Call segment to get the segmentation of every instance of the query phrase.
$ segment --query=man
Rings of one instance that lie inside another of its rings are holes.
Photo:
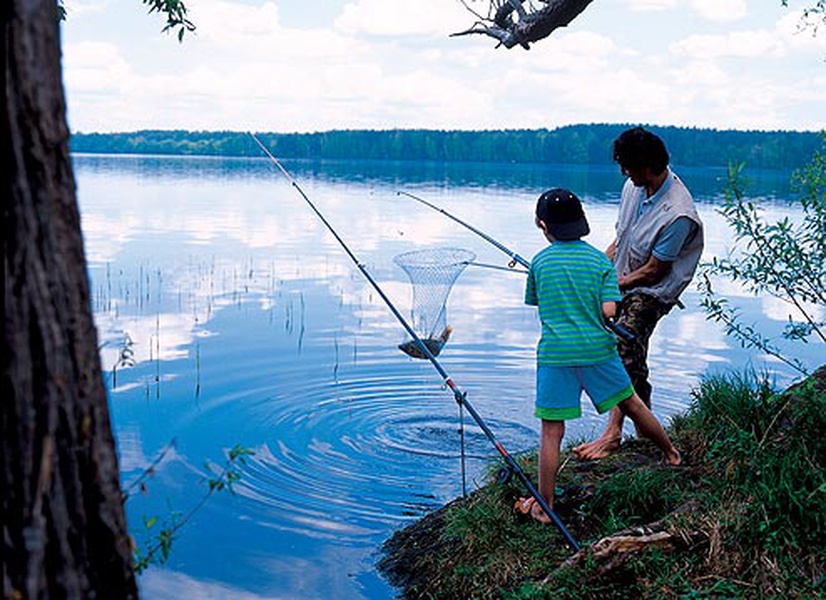
[[[618,349],[636,392],[646,406],[651,407],[651,389],[647,359],[649,340],[658,321],[679,302],[679,296],[691,281],[703,250],[703,229],[690,192],[669,166],[669,156],[662,139],[640,126],[624,131],[613,143],[613,157],[628,178],[623,187],[616,229],[616,238],[605,252],[614,262],[622,297],[616,320],[635,335],[635,340],[620,339]],[[620,447],[624,415],[619,409],[613,409],[606,429],[598,439],[576,447],[573,452],[581,459],[601,459]]]

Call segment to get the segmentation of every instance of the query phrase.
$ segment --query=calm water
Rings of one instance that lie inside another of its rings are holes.
[[[266,160],[74,156],[94,301],[125,487],[162,456],[143,490],[126,501],[130,528],[139,544],[147,538],[144,520],[190,511],[207,489],[208,467],[223,464],[227,450],[238,443],[255,451],[243,467],[235,492],[214,495],[180,533],[168,562],[141,575],[140,584],[145,598],[392,598],[395,592],[374,571],[378,547],[396,530],[462,493],[457,406],[430,363],[409,359],[396,348],[406,334],[385,304],[300,196]],[[396,193],[403,189],[452,211],[527,258],[544,245],[532,217],[535,197],[548,186],[569,186],[583,198],[593,231],[587,240],[601,248],[611,241],[621,179],[616,170],[528,166],[285,162],[288,169],[401,312],[411,317],[411,283],[392,258],[405,251],[450,246],[474,251],[478,263],[506,266],[505,255],[438,213]],[[536,447],[539,425],[532,415],[534,349],[538,333],[535,310],[522,304],[523,274],[470,265],[457,281],[448,299],[448,320],[455,332],[439,360],[512,455]],[[793,376],[764,357],[741,349],[702,314],[694,288],[684,296],[686,310],[676,310],[660,324],[651,346],[655,412],[663,421],[685,409],[702,375],[748,366],[777,370],[781,385]],[[706,257],[724,254],[731,237],[715,210],[722,197],[724,172],[681,170],[698,201],[707,229]],[[747,318],[771,333],[779,331],[788,313],[778,301],[752,298],[723,283]],[[797,214],[781,201],[788,194],[786,173],[764,173],[754,177],[751,193],[772,214]],[[478,428],[466,419],[469,488],[480,485],[496,452]],[[583,418],[568,425],[568,438],[594,436],[605,422],[588,407]],[[807,364],[823,362],[822,346],[812,348]]]

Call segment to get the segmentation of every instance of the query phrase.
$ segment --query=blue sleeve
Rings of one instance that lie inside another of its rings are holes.
[[[651,253],[662,262],[672,262],[676,260],[685,242],[693,232],[697,225],[687,217],[683,216],[678,218],[666,228],[660,235]]]

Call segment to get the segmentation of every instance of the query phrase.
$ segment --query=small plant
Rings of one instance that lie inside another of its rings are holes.
[[[206,464],[205,468],[213,475],[207,478],[207,489],[194,506],[186,514],[174,511],[165,519],[161,527],[155,532],[155,528],[161,520],[156,516],[144,517],[144,527],[150,534],[150,538],[142,548],[135,546],[134,551],[135,569],[138,575],[152,564],[159,565],[163,564],[168,560],[172,547],[173,542],[179,532],[203,506],[214,493],[226,490],[234,494],[233,485],[242,479],[239,466],[245,463],[246,457],[253,455],[254,451],[238,444],[228,452],[227,459],[223,467],[217,470],[213,465]],[[141,481],[141,488],[145,484]]]
[[[119,369],[134,367],[136,363],[133,350],[134,342],[130,335],[126,332],[124,332],[124,337],[121,345],[119,351],[118,359],[112,367],[112,387],[117,387],[117,373]]]

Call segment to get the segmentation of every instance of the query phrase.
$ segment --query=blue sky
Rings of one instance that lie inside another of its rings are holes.
[[[639,123],[717,128],[819,130],[826,128],[826,29],[817,36],[798,30],[801,9],[813,2],[765,0],[596,0],[568,27],[533,46],[531,50],[495,48],[495,40],[484,36],[448,37],[471,26],[476,19],[459,0],[186,0],[197,31],[179,44],[174,36],[162,34],[163,18],[148,14],[139,0],[65,0],[69,20],[62,25],[64,77],[72,132],[134,131],[140,129],[246,130],[279,132],[399,128],[488,129],[555,127],[575,123]],[[485,13],[485,0],[465,0],[468,7]]]

